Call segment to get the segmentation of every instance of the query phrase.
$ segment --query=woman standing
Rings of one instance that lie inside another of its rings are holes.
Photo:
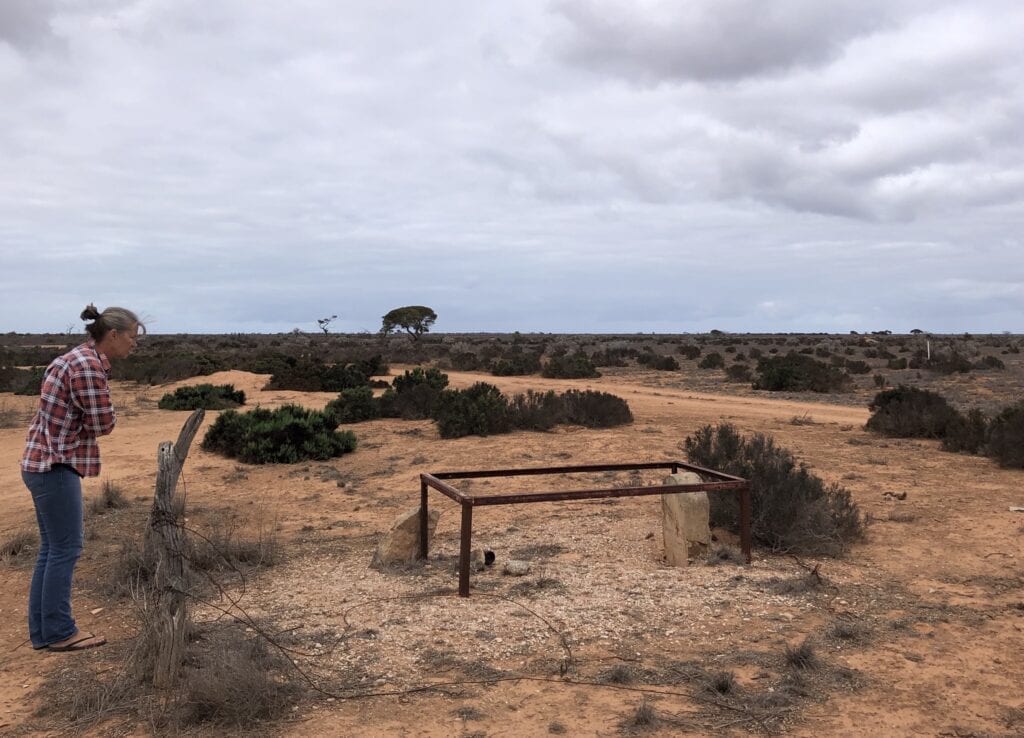
[[[126,358],[135,347],[139,332],[146,329],[132,311],[112,306],[101,313],[91,304],[81,314],[91,339],[49,363],[43,378],[39,408],[29,428],[26,446],[21,462],[22,477],[33,498],[41,541],[29,595],[28,620],[32,648],[54,651],[76,651],[105,644],[105,638],[78,630],[70,608],[73,571],[83,547],[83,507],[81,478],[100,475],[98,437],[112,432],[116,421],[107,380],[111,360]]]

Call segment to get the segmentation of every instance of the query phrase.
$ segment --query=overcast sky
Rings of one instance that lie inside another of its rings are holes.
[[[1024,332],[1024,3],[1019,0],[601,0],[373,2],[326,0],[0,0],[0,331],[66,331],[87,302],[133,308],[159,333],[317,331],[316,319],[334,314],[337,332],[376,331],[388,309],[409,304],[430,305],[439,315],[434,331],[561,332],[856,331]]]

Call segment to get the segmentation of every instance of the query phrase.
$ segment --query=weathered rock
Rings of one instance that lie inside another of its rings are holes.
[[[690,559],[704,558],[707,554],[711,538],[709,523],[710,506],[706,491],[662,495],[662,510],[664,543],[666,560],[669,565],[683,567],[688,566]],[[698,484],[704,481],[695,472],[681,472],[666,477],[663,483],[667,485]]]
[[[512,576],[523,576],[530,572],[530,562],[522,560],[517,560],[511,559],[505,562],[503,570],[505,574]]]
[[[398,516],[374,553],[371,566],[377,567],[400,563],[408,563],[418,559],[420,547],[420,534],[419,507],[415,507]],[[427,531],[428,545],[433,536],[440,514],[438,510],[432,509],[428,511]]]

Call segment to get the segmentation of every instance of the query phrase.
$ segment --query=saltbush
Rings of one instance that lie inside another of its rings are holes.
[[[547,431],[564,421],[565,410],[562,398],[553,391],[537,392],[531,390],[524,394],[517,394],[512,397],[509,403],[510,425],[516,429],[536,431]]]
[[[989,429],[986,447],[987,455],[994,459],[1000,466],[1012,468],[1024,468],[1024,402],[1020,402],[1003,410],[992,421]]]
[[[631,423],[633,417],[626,401],[612,394],[589,390],[569,390],[561,396],[564,407],[564,423],[580,425],[590,428],[606,428]]]
[[[947,423],[944,435],[942,439],[942,448],[947,451],[977,454],[984,452],[987,442],[989,431],[989,421],[985,415],[980,409],[974,408],[965,415],[958,413]]]
[[[949,425],[960,415],[941,395],[931,391],[904,385],[882,391],[875,396],[869,406],[872,413],[866,424],[867,429],[891,437],[942,438],[946,436]]]
[[[690,461],[698,465],[749,479],[752,489],[752,536],[756,542],[772,550],[811,555],[839,555],[853,542],[863,537],[866,523],[849,491],[837,484],[827,484],[794,458],[789,450],[776,446],[772,436],[756,433],[749,437],[742,436],[730,423],[717,426],[706,425],[683,442]],[[729,492],[710,494],[712,525],[738,531],[739,495]]]
[[[368,386],[342,390],[338,398],[328,403],[324,412],[331,415],[339,423],[356,423],[381,417],[381,405],[374,397],[372,389]]]
[[[720,353],[716,352],[710,352],[697,364],[698,368],[707,369],[713,369],[722,368],[726,365],[724,359]]]
[[[640,354],[637,358],[638,363],[654,370],[667,371],[676,371],[680,369],[680,365],[676,359],[669,355],[660,355],[652,352]]]
[[[740,364],[736,363],[729,366],[725,369],[725,373],[727,381],[732,382],[739,382],[744,383],[752,381],[752,373],[749,366],[745,364]]]
[[[509,352],[495,362],[491,368],[491,374],[495,376],[518,376],[534,374],[541,371],[540,357],[532,353],[524,353],[518,350],[514,350]]]
[[[574,354],[569,354],[552,356],[544,366],[541,375],[546,378],[596,378],[601,376],[587,354],[577,350]]]
[[[685,344],[678,347],[678,353],[688,360],[693,360],[701,356],[701,348],[697,346]]]
[[[443,391],[448,385],[448,375],[435,368],[416,367],[412,371],[408,370],[393,380],[392,385],[378,400],[381,415],[385,417],[397,417],[408,420],[421,420],[433,417]]]
[[[246,397],[244,391],[238,390],[231,384],[219,385],[201,384],[193,386],[179,387],[172,393],[167,393],[158,401],[158,408],[166,410],[190,410],[203,409],[218,410],[235,408],[245,404]]]
[[[865,374],[870,373],[871,367],[869,363],[859,360],[847,360],[845,363],[845,368],[848,374]]]
[[[479,382],[464,390],[445,390],[441,393],[438,404],[434,411],[434,416],[440,436],[444,438],[456,438],[468,435],[477,435],[484,436],[508,432],[511,428],[511,414],[508,400],[497,387],[483,382]]]
[[[229,410],[223,412],[205,434],[202,448],[249,464],[278,463],[294,463],[305,459],[324,460],[355,450],[356,438],[350,431],[336,432],[338,423],[334,417],[326,413],[307,409],[297,405],[286,405],[273,410],[258,408],[246,413]]]
[[[791,352],[786,355],[760,359],[757,366],[758,376],[753,385],[755,389],[774,391],[810,391],[822,393],[845,389],[849,382],[849,378],[842,370],[826,364],[806,355]]]

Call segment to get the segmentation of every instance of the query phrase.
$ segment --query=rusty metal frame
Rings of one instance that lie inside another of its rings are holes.
[[[469,597],[470,564],[473,508],[480,506],[670,494],[703,491],[709,492],[734,491],[740,495],[740,526],[741,548],[747,562],[751,562],[751,492],[748,480],[710,469],[678,461],[610,464],[428,473],[420,474],[420,559],[426,559],[428,555],[428,489],[433,488],[461,505],[459,573],[459,596]],[[716,481],[694,484],[530,492],[475,496],[462,491],[443,480],[540,475],[611,471],[632,471],[644,469],[668,469],[673,475],[681,469],[691,471]]]

